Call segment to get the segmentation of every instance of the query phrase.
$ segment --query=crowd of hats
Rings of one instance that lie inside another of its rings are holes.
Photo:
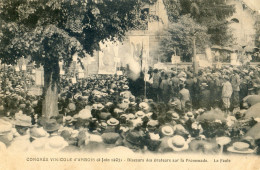
[[[163,103],[133,95],[129,89],[127,76],[105,75],[93,75],[86,79],[82,79],[73,84],[69,79],[61,79],[62,90],[59,95],[59,115],[52,117],[49,119],[42,117],[36,110],[40,101],[40,97],[26,95],[22,96],[18,93],[15,93],[19,107],[12,111],[12,114],[5,114],[10,112],[6,107],[6,97],[14,95],[5,93],[1,96],[4,115],[0,120],[0,147],[1,151],[9,150],[13,151],[22,152],[28,151],[35,152],[85,152],[100,151],[115,152],[122,149],[126,152],[148,153],[147,152],[163,153],[174,152],[217,153],[259,154],[258,146],[260,145],[259,120],[260,116],[246,116],[252,107],[260,103],[256,103],[247,110],[240,110],[235,116],[227,115],[217,108],[208,110],[200,108],[191,110],[184,112],[179,111],[174,103]],[[30,112],[24,109],[30,107],[35,110]],[[259,69],[250,67],[246,70],[254,70]],[[231,69],[226,68],[220,72]],[[26,103],[19,103],[22,101]]]
[[[2,67],[0,70],[0,85],[1,83],[0,90],[0,116],[6,115],[11,116],[15,116],[13,115],[21,110],[24,114],[31,116],[35,115],[35,113],[40,113],[41,109],[41,108],[38,102],[39,101],[41,100],[41,96],[31,95],[28,92],[30,87],[34,85],[35,81],[34,80],[34,76],[30,74],[26,74],[22,72],[19,72],[15,71],[12,67],[8,67],[4,69]]]

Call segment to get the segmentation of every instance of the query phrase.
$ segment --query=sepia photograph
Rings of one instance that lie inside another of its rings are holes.
[[[0,170],[43,169],[160,169],[239,169],[260,170],[260,0],[0,0]]]

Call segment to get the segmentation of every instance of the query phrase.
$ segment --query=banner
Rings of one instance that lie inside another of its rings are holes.
[[[123,72],[121,71],[117,71],[117,73],[115,74],[119,75],[123,75]]]
[[[101,51],[99,53],[99,67],[98,74],[115,74],[116,72],[116,63],[115,58],[118,58],[118,45],[119,44],[110,42],[106,41],[108,42],[102,43],[100,45]]]
[[[177,56],[173,55],[171,59],[172,63],[172,64],[176,64],[181,62],[180,56]]]
[[[148,70],[148,66],[149,52],[149,36],[130,36],[130,40],[131,50],[131,54],[134,60],[139,63],[143,71],[146,70]]]

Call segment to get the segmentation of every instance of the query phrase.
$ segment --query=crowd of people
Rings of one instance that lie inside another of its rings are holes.
[[[223,109],[227,111],[235,111],[239,110],[242,106],[242,99],[248,95],[257,94],[260,89],[260,76],[259,67],[247,66],[231,67],[233,66],[227,66],[220,69],[212,68],[206,68],[199,71],[198,75],[194,75],[190,66],[187,70],[181,68],[176,70],[174,67],[175,71],[157,70],[159,69],[150,70],[150,75],[148,95],[150,97],[155,101],[162,101],[166,103],[180,100],[181,104],[181,107],[184,112],[191,107],[196,109],[201,108],[209,110],[211,108],[219,108]]]
[[[143,88],[135,89],[134,82],[125,75],[91,75],[83,79],[79,79],[75,82],[66,77],[61,77],[58,101],[59,114],[48,118],[41,114],[41,106],[42,96],[29,94],[23,83],[21,75],[14,70],[8,69],[8,76],[4,76],[5,71],[1,69],[0,110],[0,151],[8,151],[23,152],[27,151],[36,152],[44,151],[57,152],[84,152],[101,151],[114,152],[121,151],[135,153],[159,153],[186,152],[218,154],[218,153],[259,154],[260,137],[259,126],[260,117],[259,74],[260,67],[254,66],[233,67],[229,66],[219,69],[205,68],[195,75],[190,68],[186,69],[160,70],[149,70],[150,75],[145,96]],[[32,85],[34,79],[28,79]]]

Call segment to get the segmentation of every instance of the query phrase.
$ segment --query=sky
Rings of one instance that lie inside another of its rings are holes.
[[[255,10],[260,10],[260,0],[244,0],[245,3],[251,8]]]

